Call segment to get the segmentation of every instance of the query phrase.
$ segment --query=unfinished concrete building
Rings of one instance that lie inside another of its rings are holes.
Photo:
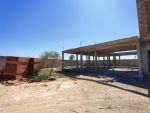
[[[88,70],[90,70],[92,66],[91,65],[91,61],[94,61],[94,67],[95,71],[99,69],[98,59],[101,57],[102,59],[103,57],[103,68],[109,68],[111,67],[110,62],[110,57],[113,57],[113,67],[116,67],[116,59],[117,55],[119,57],[118,61],[120,61],[120,56],[129,55],[137,55],[138,61],[137,59],[138,65],[138,70],[139,72],[138,77],[139,79],[143,79],[144,75],[148,75],[150,78],[150,0],[137,0],[137,8],[138,12],[139,26],[140,36],[137,36],[125,38],[118,40],[102,43],[93,45],[76,48],[63,51],[62,54],[62,59],[64,62],[64,55],[65,53],[70,54],[75,54],[76,56],[76,67],[82,70],[84,66]],[[85,58],[84,62],[86,62],[86,66],[84,65],[83,64],[83,56],[85,57],[86,55],[86,60]],[[64,68],[64,65],[61,67]]]
[[[139,22],[140,38],[140,43],[141,51],[142,55],[141,53],[142,70],[143,74],[146,75],[150,76],[150,0],[137,0],[137,4],[138,14]]]

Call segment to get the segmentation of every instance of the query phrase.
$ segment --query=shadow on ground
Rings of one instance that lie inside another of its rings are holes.
[[[150,98],[150,84],[142,81],[139,81],[136,75],[138,75],[138,72],[135,71],[131,72],[133,71],[126,72],[128,71],[117,71],[105,70],[107,69],[95,72],[94,71],[90,71],[90,73],[84,70],[80,71],[82,70],[74,69],[67,69],[62,72],[64,76],[65,76],[69,77],[73,79],[77,79],[89,81],[98,83],[99,84],[105,85],[115,88],[130,92],[136,94]],[[105,77],[107,78],[109,77],[114,79],[115,81],[125,84],[135,86],[141,88],[149,90],[147,94],[142,93],[138,91],[133,90],[126,88],[125,88],[118,86],[108,83],[103,82],[99,80],[96,80],[84,78],[78,77],[79,75],[95,77],[102,78],[100,77],[105,78]]]

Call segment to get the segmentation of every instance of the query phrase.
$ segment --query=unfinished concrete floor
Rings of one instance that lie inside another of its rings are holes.
[[[148,98],[148,93],[147,89],[143,88],[149,85],[142,83],[142,88],[138,86],[119,82],[104,82],[104,80],[114,80],[111,78],[101,78],[93,77],[86,75],[87,76],[81,75],[74,75],[73,73],[72,78],[66,77],[61,78],[56,81],[50,82],[33,83],[27,84],[29,83],[24,83],[20,85],[14,86],[8,86],[0,85],[0,113],[150,113],[150,98]],[[140,82],[135,81],[138,85]],[[134,80],[130,83],[135,82]]]

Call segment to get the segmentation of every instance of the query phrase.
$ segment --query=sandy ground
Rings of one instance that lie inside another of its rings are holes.
[[[92,77],[80,75],[81,76],[78,76],[79,79],[61,78],[56,81],[49,82],[33,83],[27,84],[29,83],[24,83],[20,85],[14,86],[8,86],[0,85],[0,113],[150,113],[150,98],[143,96],[148,94],[148,91],[146,89],[138,87],[117,82],[107,83],[101,83],[101,79],[94,77]],[[139,93],[136,92],[141,92]]]

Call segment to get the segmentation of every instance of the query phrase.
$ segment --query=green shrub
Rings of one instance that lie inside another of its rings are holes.
[[[45,80],[49,80],[52,81],[50,80],[55,80],[63,76],[61,75],[63,74],[58,73],[54,71],[52,73],[50,77],[49,75],[49,71],[42,71],[32,77],[32,81],[35,82],[39,82]]]

